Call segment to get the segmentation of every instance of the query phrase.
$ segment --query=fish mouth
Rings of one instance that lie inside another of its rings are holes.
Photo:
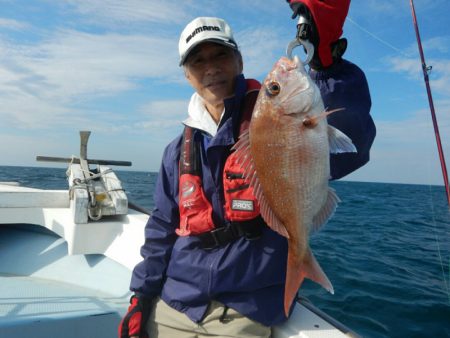
[[[293,63],[295,64],[295,68],[301,70],[301,69],[305,69],[305,67],[303,63],[297,55],[295,55],[293,59]]]
[[[301,60],[296,54],[292,60],[291,58],[291,65],[292,63],[291,70],[296,70],[304,75],[308,74],[307,73],[304,63]]]
[[[280,66],[282,67],[285,72],[295,71],[296,70],[300,70],[300,72],[302,68],[304,68],[303,64],[296,54],[292,59],[286,58],[281,59],[284,61],[280,62]]]

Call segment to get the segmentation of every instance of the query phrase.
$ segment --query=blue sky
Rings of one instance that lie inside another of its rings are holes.
[[[227,20],[232,27],[244,58],[244,72],[246,76],[262,80],[277,59],[284,55],[287,44],[295,36],[295,21],[290,19],[291,11],[284,0],[247,1],[242,0],[218,1],[94,0],[24,1],[0,0],[0,153],[2,165],[39,166],[54,166],[54,164],[35,162],[36,155],[69,157],[79,153],[79,130],[92,130],[88,151],[88,157],[132,161],[134,170],[157,172],[164,146],[182,130],[181,121],[186,117],[187,103],[192,92],[178,64],[178,37],[185,24],[196,16],[219,16]],[[372,97],[372,114],[378,129],[370,164],[348,176],[347,180],[432,184],[443,183],[408,0],[365,0],[352,2],[343,35],[350,42],[345,58],[359,65],[367,75]],[[450,29],[448,25],[449,0],[416,0],[415,4],[427,63],[433,67],[430,77],[445,155],[450,166]]]

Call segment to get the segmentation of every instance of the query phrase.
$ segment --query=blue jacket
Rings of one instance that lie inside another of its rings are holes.
[[[134,269],[131,282],[131,290],[151,298],[158,296],[170,306],[186,314],[192,321],[199,322],[203,319],[209,303],[213,299],[222,303],[246,316],[267,326],[271,326],[286,321],[283,308],[284,290],[287,259],[287,240],[266,226],[260,239],[251,241],[241,238],[222,247],[210,250],[200,248],[199,241],[195,236],[179,237],[174,233],[179,224],[178,190],[181,135],[168,145],[165,150],[154,194],[155,208],[145,228],[145,243],[140,250],[144,259]],[[237,140],[240,107],[246,91],[246,82],[242,75],[237,78],[235,96],[225,101],[225,113],[215,137],[196,129],[194,137],[201,142],[202,181],[205,194],[213,207],[213,218],[216,225],[225,224],[223,205],[224,199],[222,180],[223,166],[232,146]],[[368,160],[368,151],[374,135],[374,129],[368,110],[355,113],[366,115],[353,123],[353,128],[347,135],[365,148],[358,149],[364,156],[346,163],[339,161],[339,172],[349,172],[362,165]],[[337,121],[345,120],[349,111],[337,114]]]
[[[371,107],[371,99],[368,84],[365,76],[362,70],[354,64],[342,58],[326,69],[317,71],[311,70],[310,75],[319,88],[323,99],[325,108],[331,110],[338,108],[345,108],[345,110],[331,114],[328,118],[328,123],[338,129],[351,138],[358,152],[354,153],[330,154],[330,167],[332,179],[338,179],[343,177],[365,164],[369,161],[369,151],[376,135],[376,129],[373,121],[369,114]]]

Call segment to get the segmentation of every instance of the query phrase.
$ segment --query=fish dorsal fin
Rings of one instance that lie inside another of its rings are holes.
[[[326,201],[322,207],[317,214],[313,217],[313,221],[312,230],[315,231],[319,230],[322,226],[326,224],[336,210],[337,205],[340,201],[340,200],[335,191],[335,190],[329,187]]]
[[[288,232],[283,224],[274,213],[264,196],[260,182],[258,178],[253,160],[250,151],[250,144],[249,131],[245,130],[241,134],[237,143],[231,148],[236,151],[235,156],[238,163],[244,171],[244,176],[248,181],[251,188],[252,186],[254,195],[259,203],[261,215],[269,227],[284,237],[289,238]]]
[[[349,137],[339,130],[329,125],[328,126],[328,138],[330,149],[330,153],[334,154],[338,153],[357,152],[356,148]]]

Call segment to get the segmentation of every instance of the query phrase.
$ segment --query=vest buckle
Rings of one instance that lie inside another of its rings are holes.
[[[260,216],[250,221],[232,222],[223,227],[220,227],[204,233],[197,235],[200,240],[203,249],[213,249],[217,247],[223,246],[236,240],[239,238],[243,237],[247,240],[251,241],[259,239],[261,237],[263,230],[264,222]]]

